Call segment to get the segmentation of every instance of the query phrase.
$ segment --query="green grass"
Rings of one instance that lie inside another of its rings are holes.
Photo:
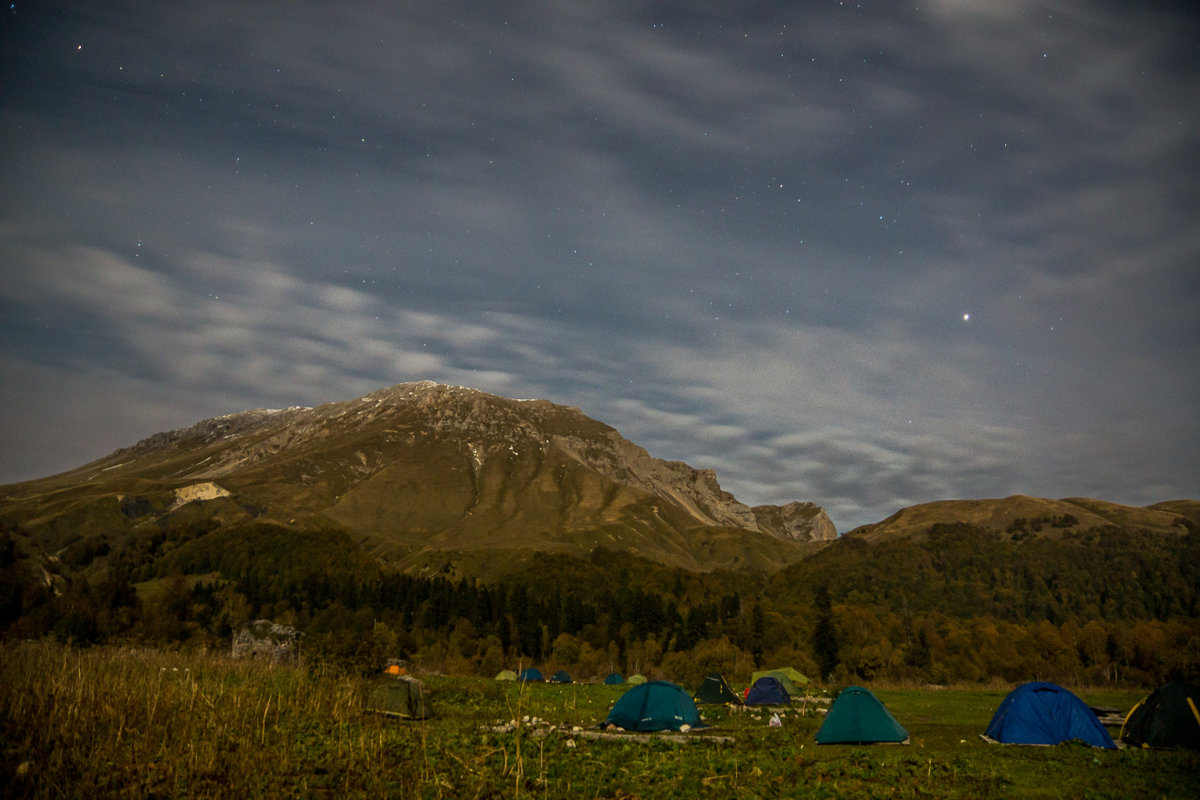
[[[0,795],[16,797],[200,797],[599,798],[817,798],[892,797],[931,798],[1059,798],[1192,797],[1200,777],[1200,753],[1136,750],[1100,751],[1077,745],[1035,748],[988,745],[979,738],[1005,689],[875,689],[877,695],[912,734],[909,746],[816,746],[820,715],[789,708],[779,729],[767,726],[768,713],[702,707],[710,729],[680,741],[660,735],[641,742],[629,736],[592,737],[623,688],[592,685],[521,685],[474,678],[426,676],[438,716],[425,722],[399,722],[368,713],[363,704],[370,682],[335,674],[149,650],[105,649],[76,650],[46,643],[4,643],[0,649]],[[1142,691],[1078,691],[1090,701],[1128,709]]]

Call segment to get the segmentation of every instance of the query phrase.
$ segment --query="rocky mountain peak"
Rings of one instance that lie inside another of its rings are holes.
[[[799,557],[798,544],[837,536],[824,511],[808,503],[750,508],[722,489],[714,471],[655,458],[610,427],[571,407],[540,400],[514,400],[463,387],[423,381],[392,386],[355,399],[316,406],[253,410],[205,420],[184,429],[156,434],[81,469],[92,492],[111,484],[114,495],[132,479],[169,499],[159,503],[149,496],[133,505],[178,512],[178,497],[196,497],[188,506],[220,508],[223,521],[258,517],[293,525],[333,525],[360,537],[380,552],[417,567],[453,554],[539,550],[583,554],[596,547],[623,549],[690,569],[748,566],[775,569]]]

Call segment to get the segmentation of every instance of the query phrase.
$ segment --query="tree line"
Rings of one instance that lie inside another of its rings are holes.
[[[1200,679],[1200,532],[1163,536],[1113,528],[1047,538],[993,533],[961,525],[934,526],[924,538],[871,544],[847,538],[770,577],[739,572],[695,574],[645,562],[628,554],[597,550],[584,559],[539,554],[525,569],[496,582],[402,573],[388,568],[338,530],[300,530],[259,522],[227,530],[161,530],[76,543],[64,549],[57,585],[34,576],[15,529],[0,531],[0,628],[6,636],[53,636],[82,646],[107,640],[225,648],[233,631],[250,619],[269,618],[301,629],[306,657],[368,672],[394,656],[439,671],[488,675],[521,664],[566,670],[581,677],[601,677],[611,670],[697,682],[708,670],[744,676],[755,668],[786,665],[827,680],[946,682],[1043,679],[1122,684],[1151,684],[1173,675]]]

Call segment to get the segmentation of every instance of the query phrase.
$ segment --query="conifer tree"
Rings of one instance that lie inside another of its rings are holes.
[[[839,662],[839,648],[832,618],[832,607],[828,587],[823,584],[817,587],[815,597],[816,612],[813,639],[815,658],[823,676],[827,677],[832,674]]]

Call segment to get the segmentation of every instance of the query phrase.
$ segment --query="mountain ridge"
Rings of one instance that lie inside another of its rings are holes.
[[[0,519],[37,534],[38,544],[52,554],[87,538],[131,536],[150,530],[185,530],[187,537],[259,521],[296,529],[345,531],[372,556],[404,571],[490,578],[516,568],[538,552],[579,557],[601,548],[692,571],[739,569],[773,572],[803,559],[839,538],[825,511],[813,503],[795,502],[779,506],[747,506],[722,489],[713,471],[657,458],[575,407],[538,400],[514,400],[471,389],[424,381],[383,388],[358,398],[308,407],[251,410],[210,418],[176,430],[157,433],[68,472],[0,488]],[[963,524],[1015,539],[1057,537],[1111,526],[1169,534],[1200,527],[1200,501],[1170,500],[1139,508],[1086,498],[1051,499],[1016,495],[995,499],[933,501],[900,509],[885,520],[856,528],[841,537],[844,541],[883,542],[902,537],[924,540],[936,526]]]
[[[1182,500],[1165,501],[1142,507],[1129,506],[1090,498],[1074,497],[1051,499],[1018,494],[1002,498],[943,500],[904,507],[880,522],[859,526],[843,536],[872,543],[901,537],[918,538],[925,536],[934,525],[963,524],[1020,538],[1034,537],[1051,538],[1071,533],[1109,526],[1137,528],[1151,532],[1167,534],[1187,532],[1189,524],[1200,527],[1200,501]]]
[[[808,542],[835,539],[836,531],[823,510],[811,503],[749,507],[721,488],[714,472],[655,458],[607,425],[586,416],[579,409],[542,400],[513,400],[471,389],[424,381],[384,388],[355,399],[307,407],[253,410],[211,418],[181,429],[158,433],[66,473],[6,487],[8,510],[33,522],[109,498],[135,526],[166,519],[188,505],[206,506],[219,527],[257,519],[298,526],[332,525],[351,533],[377,555],[405,569],[474,569],[463,554],[527,550],[583,554],[598,546],[625,549],[653,560],[698,571],[721,567],[773,569],[800,558]]]

